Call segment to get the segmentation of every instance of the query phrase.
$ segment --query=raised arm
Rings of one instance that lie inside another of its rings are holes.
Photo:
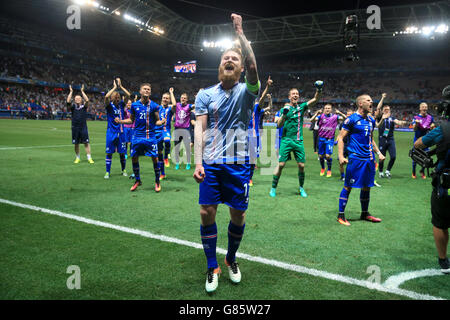
[[[319,101],[323,88],[323,81],[319,80],[315,82],[314,85],[316,87],[316,91],[314,97],[310,100],[307,103],[307,107],[310,107],[314,105]]]
[[[270,78],[270,76],[269,76],[267,81],[266,86],[262,94],[261,93],[261,97],[259,101],[260,106],[264,101],[266,97],[269,97],[268,92],[269,87],[273,84],[273,82]]]
[[[110,97],[112,94],[117,88],[116,82],[114,79],[113,84],[113,88],[109,91],[106,93],[104,100],[106,105],[107,104],[110,102]]]
[[[83,98],[86,104],[86,102],[89,102],[89,99],[87,95],[85,94],[84,89],[84,83],[81,87],[81,93]]]
[[[128,97],[130,97],[131,94],[130,93],[127,89],[124,88],[121,82],[121,80],[122,79],[118,78],[115,80],[117,81],[117,85],[119,86],[122,91],[124,91],[125,95]]]
[[[236,14],[232,14],[231,17],[236,35],[240,43],[241,48],[244,60],[245,69],[246,73],[245,77],[249,85],[253,87],[253,93],[258,94],[260,85],[258,76],[256,60],[254,53],[251,46],[249,42],[244,34],[242,24],[242,17]]]
[[[376,110],[374,114],[375,119],[377,119],[378,118],[381,111],[381,108],[383,104],[384,100],[385,99],[387,95],[386,93],[382,93],[382,96],[377,106]]]
[[[71,85],[69,85],[69,87],[70,91],[66,101],[69,105],[70,104],[72,100],[73,90]]]
[[[176,100],[174,94],[174,89],[172,86],[170,89],[169,87],[169,92],[172,105],[172,114],[175,114],[176,112],[176,103],[177,105]]]

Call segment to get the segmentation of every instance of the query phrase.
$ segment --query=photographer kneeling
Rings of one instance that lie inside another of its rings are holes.
[[[414,148],[419,149],[424,149],[436,145],[436,153],[438,160],[435,170],[432,175],[432,181],[433,189],[431,197],[431,207],[433,231],[435,242],[439,257],[438,261],[442,272],[446,273],[450,273],[450,263],[447,257],[447,250],[449,238],[448,229],[450,226],[450,197],[448,191],[450,184],[450,124],[449,120],[450,112],[450,107],[448,103],[448,98],[445,93],[447,89],[447,96],[450,89],[448,85],[444,90],[443,94],[445,101],[442,103],[439,111],[445,113],[446,121],[440,126],[436,128],[417,140],[414,144]],[[430,157],[434,150],[427,153]]]

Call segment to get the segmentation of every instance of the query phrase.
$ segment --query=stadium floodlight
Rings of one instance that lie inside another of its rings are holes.
[[[449,28],[448,25],[444,24],[440,24],[435,30],[436,33],[440,33],[442,34],[447,33]]]
[[[84,5],[86,2],[86,0],[74,0],[75,3],[79,5]]]
[[[424,36],[428,36],[432,34],[431,33],[435,30],[435,26],[426,26],[422,28],[422,33]]]
[[[218,41],[210,41],[204,40],[203,43],[203,47],[208,48],[217,48],[222,50],[232,48],[233,46],[233,40],[232,42],[229,38],[225,38]]]

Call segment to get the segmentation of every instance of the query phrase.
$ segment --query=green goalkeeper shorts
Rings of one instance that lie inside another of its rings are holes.
[[[289,160],[290,160],[290,153],[293,152],[294,154],[295,160],[299,163],[305,163],[305,152],[304,148],[303,141],[298,141],[284,138],[281,141],[279,153],[279,162],[285,162]]]

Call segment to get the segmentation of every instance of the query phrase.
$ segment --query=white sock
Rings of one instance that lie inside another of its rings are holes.
[[[87,158],[88,160],[91,159],[91,155],[89,154],[87,154]]]
[[[80,159],[80,154],[76,154],[76,158],[79,159]]]

